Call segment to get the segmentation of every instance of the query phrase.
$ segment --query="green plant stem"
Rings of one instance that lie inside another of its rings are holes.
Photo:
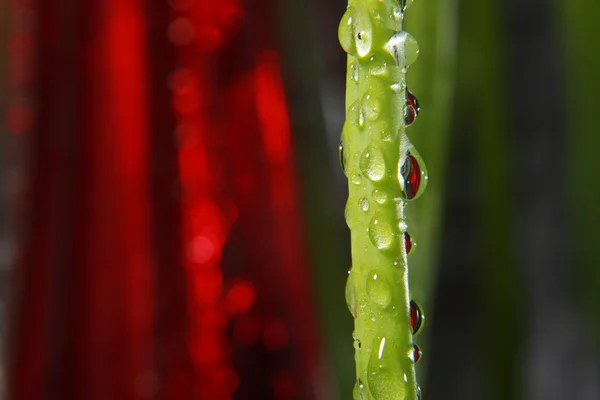
[[[357,378],[354,394],[354,399],[417,399],[417,386],[412,356],[413,342],[410,320],[407,255],[403,243],[405,227],[400,223],[404,218],[403,181],[398,172],[410,151],[416,153],[405,134],[404,111],[406,107],[405,87],[406,69],[412,58],[416,58],[416,42],[402,35],[402,19],[399,4],[391,0],[351,0],[340,26],[340,41],[348,54],[348,78],[346,92],[347,119],[342,133],[343,151],[342,158],[349,181],[349,197],[345,216],[351,230],[352,268],[348,278],[346,293],[348,305],[355,320],[355,355]]]

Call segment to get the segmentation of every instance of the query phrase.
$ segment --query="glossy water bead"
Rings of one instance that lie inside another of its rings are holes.
[[[412,328],[413,334],[417,334],[420,330],[422,326],[423,319],[423,315],[420,307],[415,301],[411,300],[410,303],[410,323]]]
[[[418,99],[415,97],[411,91],[407,90],[406,95],[407,105],[405,113],[405,126],[409,126],[413,124],[420,110]]]
[[[410,200],[416,197],[419,191],[421,184],[421,179],[422,173],[421,168],[417,159],[409,152],[408,153],[406,159],[401,169],[401,173],[404,179],[404,191],[407,199]]]
[[[415,364],[419,361],[422,355],[422,352],[418,345],[414,344],[413,347],[413,359]]]

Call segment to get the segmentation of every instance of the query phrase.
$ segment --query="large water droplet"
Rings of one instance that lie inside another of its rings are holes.
[[[423,324],[424,316],[418,304],[414,300],[410,300],[410,321],[411,327],[413,331],[413,336],[420,332]]]
[[[355,319],[357,315],[357,301],[355,285],[352,272],[350,273],[347,280],[345,289],[345,293],[346,303],[350,312]]]
[[[353,400],[364,400],[364,385],[360,379],[358,379],[354,386],[353,391]]]
[[[342,47],[348,54],[352,55],[356,55],[356,44],[354,38],[354,9],[349,7],[344,14],[340,22],[338,29],[338,38],[340,43]]]
[[[371,51],[373,43],[373,29],[371,20],[368,12],[361,8],[355,10],[351,7],[349,7],[342,18],[338,30],[338,38],[343,49],[350,55],[357,55],[360,57],[366,57]]]
[[[376,214],[371,220],[369,226],[369,236],[372,243],[377,249],[381,251],[387,250],[391,250],[396,246],[394,233],[391,225],[386,219],[382,219]]]
[[[428,177],[426,168],[419,154],[418,154],[414,148],[408,151],[401,168],[400,173],[400,179],[402,179],[401,186],[404,192],[404,195],[407,200],[411,200],[420,196],[424,191],[427,185]]]
[[[414,344],[413,347],[413,360],[415,364],[419,361],[422,355],[422,352],[418,345]]]
[[[384,46],[384,49],[390,54],[397,65],[404,67],[408,67],[417,60],[419,52],[419,46],[417,41],[407,31],[401,31],[393,34],[392,36]]]
[[[370,299],[379,307],[384,309],[388,307],[391,303],[392,299],[392,287],[382,275],[377,271],[371,273],[367,282],[367,294]]]
[[[382,104],[376,96],[370,94],[366,94],[363,98],[363,102],[362,102],[365,115],[368,120],[373,121],[377,120],[381,112]]]
[[[372,195],[374,199],[378,204],[383,205],[387,203],[389,199],[389,196],[387,192],[381,189],[377,189],[373,191]]]
[[[387,368],[380,368],[376,370],[369,370],[370,373],[368,377],[369,388],[371,393],[375,399],[405,399],[406,391],[406,384],[399,370],[394,370]]]
[[[363,152],[361,156],[359,165],[361,170],[370,180],[375,182],[380,181],[385,177],[386,168],[384,155],[381,149],[377,145],[370,144]]]
[[[420,110],[418,99],[411,92],[407,90],[406,95],[407,106],[405,110],[405,126],[409,126],[413,124]]]
[[[365,57],[369,55],[371,51],[373,43],[373,28],[369,13],[361,7],[356,14],[356,18],[354,20],[354,29],[357,53],[359,57]]]

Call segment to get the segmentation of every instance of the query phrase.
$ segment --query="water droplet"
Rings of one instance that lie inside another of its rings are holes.
[[[413,95],[411,91],[406,90],[406,96],[407,106],[405,110],[405,126],[409,126],[413,124],[420,110],[418,99]]]
[[[355,338],[353,342],[353,347],[357,350],[361,349],[361,347],[362,345],[360,340],[356,338]]]
[[[359,173],[353,173],[351,176],[351,182],[356,185],[360,185],[362,183],[362,179]]]
[[[350,273],[347,280],[345,289],[345,293],[346,303],[350,312],[355,319],[357,315],[357,304],[356,291],[352,272]]]
[[[353,81],[357,84],[359,83],[359,72],[358,67],[356,63],[351,63],[348,69],[348,75],[349,79]]]
[[[413,335],[416,335],[421,329],[423,324],[424,316],[418,304],[414,300],[410,300],[410,323],[413,331]]]
[[[417,386],[417,400],[421,400],[421,390],[420,386]]]
[[[373,29],[371,20],[369,14],[361,8],[356,10],[349,7],[342,18],[338,30],[338,38],[343,49],[350,55],[357,55],[360,57],[366,57],[371,51],[373,43]]]
[[[400,173],[402,181],[401,186],[404,192],[405,197],[408,201],[414,199],[420,196],[424,191],[427,185],[428,177],[426,168],[420,156],[414,149],[408,152],[402,165]]]
[[[400,82],[396,82],[392,84],[391,83],[390,87],[394,93],[398,94],[407,92],[406,91],[406,85]]]
[[[378,204],[383,205],[387,203],[389,199],[389,197],[386,191],[379,189],[377,189],[373,191],[372,195],[374,199]]]
[[[370,277],[367,281],[367,294],[370,299],[379,307],[384,309],[388,307],[391,303],[392,299],[392,287],[387,281],[379,272],[375,271],[376,272],[371,273]]]
[[[375,399],[404,399],[406,394],[406,381],[405,383],[399,371],[386,368],[381,368],[374,371],[370,369],[368,378],[369,388],[372,395]]]
[[[351,228],[351,216],[350,203],[350,199],[348,199],[345,207],[344,214],[347,226],[350,228]]]
[[[348,120],[362,129],[364,126],[365,121],[364,110],[360,105],[358,99],[350,106],[347,112],[347,116]]]
[[[341,140],[339,146],[339,160],[342,171],[345,173],[345,162],[344,147],[343,140]]]
[[[368,56],[371,51],[373,43],[373,29],[371,20],[369,14],[362,7],[357,14],[354,23],[354,28],[356,41],[356,45],[357,53],[359,57],[364,57]]]
[[[348,54],[352,55],[356,55],[356,46],[354,38],[354,13],[353,9],[349,7],[344,14],[340,22],[338,29],[338,38],[340,43],[342,47]]]
[[[413,246],[413,242],[411,237],[409,233],[407,231],[404,235],[404,240],[405,248],[407,255],[410,254],[411,251]]]
[[[398,22],[402,21],[403,17],[404,0],[400,0],[401,7],[393,6],[392,13],[393,17],[396,22]]]
[[[406,31],[401,31],[393,34],[392,36],[384,46],[385,50],[389,53],[397,64],[403,67],[407,67],[414,63],[417,60],[419,52],[419,45],[415,38]]]
[[[372,243],[378,250],[383,251],[388,250],[392,250],[395,246],[395,237],[392,229],[392,225],[385,219],[381,219],[377,214],[371,220],[369,226],[369,236]]]
[[[418,345],[414,344],[413,347],[413,360],[415,364],[419,361],[422,355],[422,352]]]
[[[370,94],[366,94],[363,99],[363,107],[364,113],[367,119],[371,121],[377,120],[380,114],[382,105],[377,97]]]
[[[386,168],[384,155],[380,148],[372,144],[369,144],[362,154],[360,160],[360,169],[370,180],[375,182],[380,181],[385,177]]]
[[[358,379],[354,386],[353,391],[353,400],[364,400],[364,385],[360,379]]]
[[[368,199],[364,198],[363,198],[359,201],[359,205],[361,209],[361,210],[365,212],[369,210],[369,203]]]
[[[380,78],[384,78],[388,76],[389,72],[389,69],[386,61],[380,61],[373,56],[369,59],[368,70],[370,75]]]

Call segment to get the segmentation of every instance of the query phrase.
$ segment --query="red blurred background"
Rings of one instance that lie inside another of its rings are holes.
[[[167,1],[103,0],[14,0],[6,7],[11,15],[8,37],[8,99],[9,161],[23,183],[11,191],[10,222],[19,240],[10,294],[10,320],[6,350],[6,392],[8,399],[231,399],[271,399],[324,398],[330,380],[322,359],[320,338],[297,194],[298,186],[291,145],[289,116],[282,81],[281,57],[277,49],[274,8],[271,0]]]

